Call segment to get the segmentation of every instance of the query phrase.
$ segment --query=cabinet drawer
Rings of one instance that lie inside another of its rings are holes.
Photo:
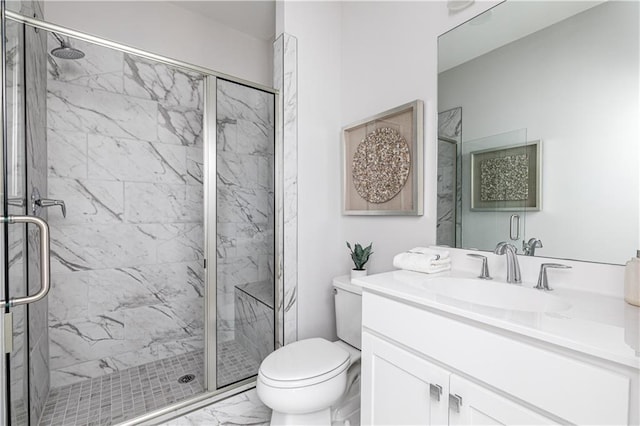
[[[363,326],[375,331],[465,374],[488,384],[508,394],[572,423],[583,424],[628,424],[630,379],[624,376],[561,354],[522,342],[474,324],[459,321],[365,291],[363,295]]]

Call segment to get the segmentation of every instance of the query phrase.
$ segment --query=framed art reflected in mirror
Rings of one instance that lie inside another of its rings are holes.
[[[471,210],[478,211],[519,211],[525,209],[531,211],[540,210],[541,169],[540,140],[528,144],[471,152]]]

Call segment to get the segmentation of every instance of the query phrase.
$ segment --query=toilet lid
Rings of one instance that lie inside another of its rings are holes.
[[[285,346],[275,351],[265,358],[260,367],[260,376],[274,386],[306,386],[328,380],[343,372],[349,365],[350,354],[338,345],[321,338],[313,338],[299,341]]]

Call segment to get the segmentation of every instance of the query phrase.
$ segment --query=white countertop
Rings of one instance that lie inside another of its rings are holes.
[[[473,278],[477,275],[466,272],[452,271],[435,274],[426,274],[400,270],[354,279],[353,283],[361,285],[365,291],[371,291],[496,327],[631,367],[640,370],[640,308],[629,305],[621,298],[567,288],[556,288],[550,293],[569,302],[572,307],[558,312],[527,312],[503,309],[474,304],[442,296],[425,288],[424,283],[432,278],[446,276],[468,278]],[[533,284],[523,283],[524,287],[533,287]]]

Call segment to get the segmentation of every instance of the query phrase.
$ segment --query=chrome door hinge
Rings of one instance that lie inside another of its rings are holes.
[[[7,355],[13,351],[13,317],[11,312],[7,313],[4,313],[4,323],[3,321],[4,327],[4,351]]]

